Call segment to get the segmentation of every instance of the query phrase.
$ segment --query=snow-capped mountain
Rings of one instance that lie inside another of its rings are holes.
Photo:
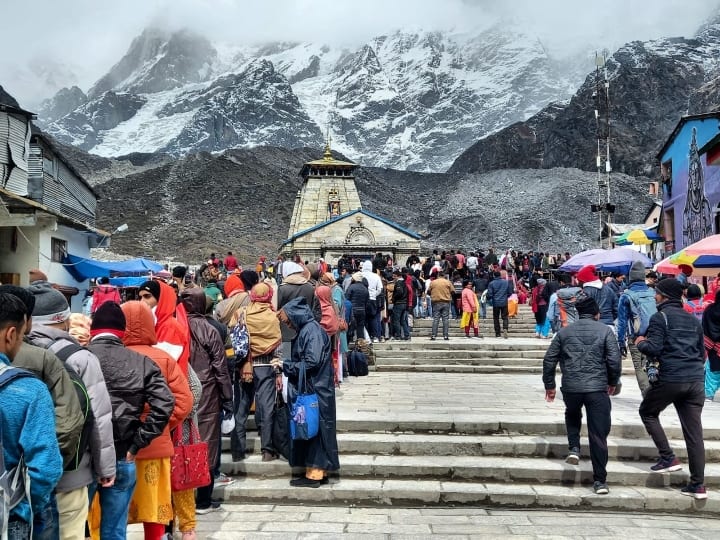
[[[149,28],[134,40],[125,56],[87,92],[87,100],[69,113],[57,102],[67,98],[67,91],[44,103],[39,115],[44,128],[60,140],[104,156],[161,151],[181,155],[201,150],[219,151],[223,149],[267,144],[287,147],[318,146],[329,133],[334,148],[363,164],[419,170],[445,170],[457,155],[478,139],[517,121],[525,120],[551,102],[568,98],[582,81],[592,63],[551,58],[539,40],[506,23],[476,34],[401,31],[377,38],[354,49],[331,47],[318,42],[282,43],[242,47],[216,43],[187,31],[171,33]],[[96,117],[119,119],[115,124],[95,121]],[[109,115],[103,112],[106,106],[115,107]]]
[[[611,154],[613,170],[632,175],[652,176],[656,171],[655,155],[683,115],[720,110],[720,13],[703,25],[693,38],[671,38],[629,43],[617,50],[608,61],[608,75],[611,98]],[[526,121],[509,126],[480,140],[457,158],[449,172],[487,172],[495,169],[573,167],[589,171],[596,169],[596,122],[594,118],[596,78],[593,72],[568,103],[550,105]]]

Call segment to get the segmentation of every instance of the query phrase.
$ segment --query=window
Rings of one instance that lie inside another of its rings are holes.
[[[63,258],[67,255],[67,242],[68,241],[52,237],[51,240],[51,245],[52,255],[51,257],[53,262],[62,262]]]

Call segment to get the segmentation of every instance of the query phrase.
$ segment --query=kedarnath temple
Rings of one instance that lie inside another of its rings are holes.
[[[303,182],[296,198],[287,239],[281,246],[281,253],[288,258],[297,255],[303,260],[314,261],[321,257],[333,264],[343,255],[359,258],[367,258],[378,252],[392,255],[394,260],[403,260],[413,251],[417,252],[420,247],[420,235],[385,218],[363,210],[355,183],[354,171],[358,166],[354,163],[334,159],[327,144],[323,158],[305,163],[300,172]]]

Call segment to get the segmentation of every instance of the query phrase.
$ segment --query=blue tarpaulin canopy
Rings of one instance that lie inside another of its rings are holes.
[[[64,257],[63,262],[65,268],[73,277],[77,281],[81,282],[91,278],[104,277],[116,277],[145,276],[151,272],[158,272],[164,270],[164,267],[160,264],[150,260],[140,258],[123,261],[101,261],[84,258],[69,254]]]

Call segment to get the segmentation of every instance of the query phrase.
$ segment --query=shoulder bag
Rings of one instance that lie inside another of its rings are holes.
[[[306,370],[306,365],[303,360],[300,364],[300,370],[298,386],[298,396],[293,404],[290,416],[290,431],[292,440],[307,440],[317,436],[319,429],[319,410],[318,397],[316,393],[307,393]]]

